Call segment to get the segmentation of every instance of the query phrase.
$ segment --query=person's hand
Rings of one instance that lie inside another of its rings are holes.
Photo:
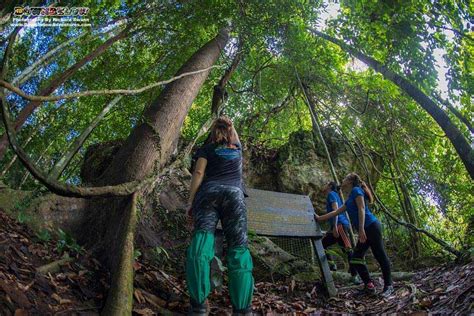
[[[332,232],[334,237],[337,238],[339,238],[339,233],[337,229],[337,228],[336,224],[333,228],[333,232]]]
[[[315,219],[318,223],[320,220],[320,216],[315,213],[314,216]]]
[[[359,239],[360,243],[365,243],[367,241],[367,237],[364,229],[363,229],[359,231]]]

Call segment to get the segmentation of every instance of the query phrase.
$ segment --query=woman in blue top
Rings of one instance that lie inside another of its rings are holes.
[[[323,238],[322,242],[324,249],[325,249],[337,243],[348,256],[349,267],[349,271],[353,277],[353,282],[357,284],[361,282],[357,277],[357,273],[354,266],[351,264],[350,260],[352,256],[352,247],[349,238],[349,222],[345,214],[343,213],[335,217],[330,219],[330,229]],[[336,182],[328,182],[323,188],[323,193],[327,196],[326,203],[326,209],[327,213],[334,211],[343,205],[342,201],[338,192],[340,189]],[[328,252],[327,255],[328,261],[332,262],[332,257]],[[334,263],[330,266],[332,271],[337,269]]]
[[[376,260],[377,260],[381,268],[384,280],[384,288],[381,296],[388,297],[393,293],[390,262],[383,245],[382,232],[381,225],[377,218],[372,214],[367,204],[373,202],[373,196],[369,188],[356,173],[351,173],[345,177],[342,183],[342,189],[346,188],[351,190],[350,194],[344,205],[336,210],[321,216],[316,216],[317,221],[324,221],[336,216],[346,210],[352,222],[352,223],[358,230],[359,236],[359,240],[353,253],[353,264],[364,283],[367,291],[374,294],[376,292],[374,283],[370,277],[368,269],[363,260],[368,249],[370,247]]]

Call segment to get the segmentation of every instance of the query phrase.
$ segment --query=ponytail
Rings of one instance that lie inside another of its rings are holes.
[[[373,204],[374,200],[374,198],[372,192],[368,186],[364,181],[361,181],[361,187],[364,191],[365,195],[366,195],[368,200],[370,204]]]

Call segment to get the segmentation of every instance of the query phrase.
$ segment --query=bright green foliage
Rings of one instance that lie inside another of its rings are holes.
[[[113,19],[128,17],[135,32],[112,46],[102,56],[83,66],[57,93],[96,89],[135,88],[172,77],[185,60],[229,22],[233,25],[230,41],[217,64],[229,66],[237,49],[243,50],[243,58],[227,87],[229,96],[223,112],[233,118],[242,139],[254,147],[276,148],[287,142],[290,134],[300,129],[311,130],[311,119],[295,76],[296,70],[311,92],[321,124],[335,128],[370,166],[370,160],[360,152],[379,154],[385,163],[375,189],[377,194],[394,215],[406,221],[414,221],[406,215],[401,202],[401,183],[405,186],[415,212],[417,225],[441,237],[458,249],[472,246],[474,222],[474,185],[451,144],[430,116],[396,86],[371,70],[362,67],[340,48],[312,34],[307,30],[322,25],[322,31],[344,41],[388,66],[392,70],[404,76],[430,97],[439,92],[439,83],[447,80],[447,90],[444,96],[472,125],[474,117],[473,97],[474,89],[474,30],[468,19],[474,15],[473,3],[465,1],[400,0],[396,1],[350,0],[325,2],[312,0],[228,1],[163,1],[152,3],[141,1],[82,1],[81,5],[90,6],[94,31],[56,55],[50,65],[43,68],[21,88],[33,93],[106,40],[119,32],[119,27],[106,34],[98,34],[96,29]],[[18,135],[22,144],[32,132],[37,132],[26,148],[32,159],[49,171],[75,137],[81,133],[113,96],[95,96],[53,103],[44,103],[29,120]],[[144,109],[152,103],[162,89],[157,88],[138,95],[124,97],[93,132],[62,176],[62,180],[80,184],[79,174],[85,149],[91,144],[127,137],[132,129],[140,120]],[[25,29],[17,42],[6,80],[10,80],[47,51],[87,30],[67,28]],[[213,87],[224,73],[224,68],[214,69],[194,102],[182,130],[183,144],[193,140],[203,124],[209,118]],[[409,260],[411,235],[378,212],[385,225],[390,246]],[[26,172],[17,160],[6,176],[5,182],[18,187]],[[440,104],[471,144],[474,137],[459,119]],[[420,237],[423,254],[438,253],[440,247],[424,237]],[[326,24],[321,19],[327,5],[340,9]],[[12,98],[12,113],[17,114],[25,102],[18,98]],[[26,189],[39,187],[30,176],[22,186]],[[13,157],[10,150],[0,164],[2,170]],[[438,63],[444,60],[447,67],[446,79],[440,71]],[[239,36],[244,44],[237,48]]]

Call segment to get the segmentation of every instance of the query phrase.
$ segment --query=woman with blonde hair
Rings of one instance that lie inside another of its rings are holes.
[[[390,262],[385,250],[383,242],[381,225],[379,221],[371,212],[367,203],[373,203],[373,194],[365,182],[363,182],[359,175],[355,173],[350,173],[344,179],[341,185],[343,189],[350,189],[350,194],[344,205],[336,210],[321,216],[315,215],[317,221],[323,221],[332,218],[345,211],[347,211],[353,225],[358,229],[359,239],[353,253],[351,261],[365,285],[365,290],[374,295],[376,291],[374,283],[370,276],[367,266],[364,262],[364,258],[367,251],[370,247],[374,256],[381,268],[384,281],[384,287],[382,292],[382,296],[387,297],[393,293]]]
[[[210,263],[214,256],[214,234],[218,221],[220,220],[228,246],[226,259],[228,268],[229,290],[234,315],[250,315],[254,281],[252,274],[253,265],[248,247],[247,230],[247,217],[242,176],[242,147],[237,134],[231,120],[224,116],[220,116],[213,124],[210,135],[210,142],[198,150],[195,170],[192,177],[188,210],[188,216],[192,218],[194,229],[192,240],[187,252],[186,267],[186,279],[191,300],[192,314],[197,315],[203,315],[209,313],[206,301],[210,291]]]

